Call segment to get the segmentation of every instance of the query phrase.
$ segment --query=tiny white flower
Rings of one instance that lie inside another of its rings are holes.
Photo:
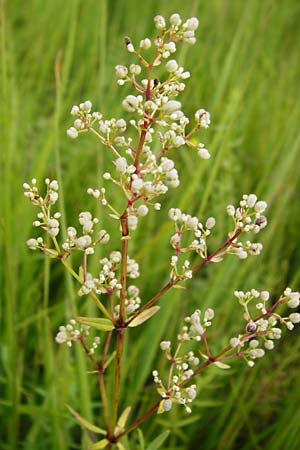
[[[166,28],[166,23],[164,17],[160,15],[158,15],[154,17],[154,20],[155,26],[157,29],[162,30]]]
[[[78,137],[78,132],[76,128],[75,127],[71,127],[67,130],[67,134],[70,138],[75,139]]]
[[[234,348],[240,345],[241,342],[239,341],[241,340],[235,337],[233,338],[231,338],[230,341],[230,345],[233,349]]]
[[[145,205],[140,205],[137,210],[138,215],[144,217],[142,216],[146,216],[148,214],[148,210],[149,211],[147,206]]]
[[[165,351],[170,350],[171,346],[171,342],[169,341],[162,341],[161,343],[160,341],[160,346],[161,350]]]
[[[131,230],[135,230],[137,227],[138,222],[138,218],[137,217],[133,215],[129,215],[128,218],[128,228]]]
[[[146,39],[141,40],[139,45],[141,49],[146,50],[150,48],[151,46],[151,40],[148,38],[144,38]]]
[[[210,159],[211,156],[209,152],[206,148],[200,148],[198,151],[198,155],[200,158],[205,160]]]
[[[76,105],[74,105],[71,110],[70,114],[73,116],[76,116],[79,112],[79,107]]]
[[[126,66],[122,65],[119,65],[115,66],[115,69],[117,77],[121,78],[125,78],[128,73],[128,70]]]
[[[115,162],[117,172],[121,173],[122,174],[126,172],[128,166],[126,158],[122,157],[119,157]]]
[[[264,201],[258,201],[255,205],[255,211],[260,213],[264,212],[267,207],[267,203]]]
[[[294,324],[300,323],[300,313],[293,313],[289,315],[289,317],[290,321]]]
[[[180,26],[182,22],[180,15],[176,13],[175,13],[171,15],[169,20],[170,20],[171,25],[178,26]]]
[[[178,64],[176,60],[169,60],[166,65],[166,70],[171,73],[176,71],[178,68]]]
[[[198,28],[199,24],[199,20],[195,17],[191,17],[193,18],[189,18],[184,24],[184,27],[190,30],[194,31]]]
[[[216,223],[216,221],[214,217],[209,217],[207,220],[205,225],[207,229],[210,229],[214,227]]]
[[[162,404],[164,411],[168,412],[169,411],[170,411],[172,407],[172,403],[171,399],[167,399],[163,400]]]

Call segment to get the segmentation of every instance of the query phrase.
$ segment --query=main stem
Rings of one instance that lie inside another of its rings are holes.
[[[118,324],[117,335],[116,361],[115,378],[114,402],[113,413],[113,427],[115,427],[117,422],[120,397],[121,377],[122,356],[124,345],[124,335],[126,327],[126,312],[125,308],[126,288],[127,263],[128,253],[128,240],[129,236],[128,221],[128,209],[131,205],[131,200],[128,200],[127,206],[120,218],[122,238],[121,277],[120,281],[121,285],[120,300],[120,312]],[[145,115],[143,126],[137,148],[134,164],[136,168],[136,174],[139,174],[140,157],[144,146],[147,130],[150,124]],[[152,64],[149,64],[148,71],[148,79],[147,88],[145,92],[146,100],[149,100],[151,96],[151,80]]]

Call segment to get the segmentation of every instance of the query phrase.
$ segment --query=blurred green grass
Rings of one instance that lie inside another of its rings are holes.
[[[8,450],[69,449],[86,448],[87,438],[73,422],[64,407],[66,401],[88,418],[98,420],[100,406],[95,382],[83,375],[86,364],[80,352],[70,352],[57,347],[52,339],[57,327],[78,310],[85,312],[94,308],[85,299],[76,299],[76,288],[60,266],[28,251],[24,243],[32,234],[33,210],[22,196],[22,182],[36,176],[40,181],[47,176],[59,178],[63,187],[63,200],[60,205],[68,225],[75,222],[78,212],[95,206],[85,192],[87,187],[102,184],[100,176],[110,165],[110,156],[89,135],[71,143],[64,131],[71,123],[69,112],[71,105],[88,98],[109,117],[124,115],[119,104],[125,92],[115,84],[114,65],[129,62],[130,58],[123,46],[123,35],[130,35],[136,43],[141,38],[154,35],[152,20],[154,14],[178,12],[185,18],[196,14],[200,20],[197,45],[180,51],[180,62],[193,74],[182,100],[185,111],[192,113],[197,107],[204,107],[212,113],[212,126],[203,138],[213,156],[209,162],[198,161],[190,151],[180,151],[176,158],[181,175],[181,185],[162,200],[164,207],[160,213],[151,213],[148,223],[135,233],[131,248],[141,266],[142,275],[138,284],[146,301],[165,282],[168,272],[169,238],[172,227],[166,223],[167,207],[176,206],[201,217],[216,216],[218,225],[210,248],[215,248],[225,237],[228,224],[224,211],[227,203],[236,203],[244,192],[254,192],[269,202],[269,226],[261,236],[265,248],[261,257],[240,262],[228,258],[222,264],[207,266],[191,282],[186,292],[172,291],[163,299],[161,312],[150,321],[142,335],[138,329],[132,332],[128,341],[124,378],[123,405],[133,404],[138,412],[150,403],[154,390],[149,375],[154,368],[163,367],[158,350],[159,340],[174,336],[184,313],[196,307],[214,306],[217,316],[213,330],[217,349],[239,325],[240,312],[231,295],[234,289],[270,289],[276,296],[287,285],[299,290],[299,238],[300,216],[299,184],[300,128],[299,78],[300,4],[297,0],[278,2],[271,0],[149,1],[142,4],[136,0],[89,0],[41,1],[1,0],[1,109],[0,113],[1,153],[1,356],[1,448]],[[173,431],[164,445],[166,449],[245,450],[296,450],[300,449],[299,330],[284,338],[275,351],[250,370],[241,365],[234,366],[229,373],[210,369],[199,380],[199,397],[192,416],[187,418],[178,408],[171,416],[156,418],[142,427],[146,437],[156,437],[162,424]],[[106,227],[115,227],[98,206],[97,212]],[[135,449],[134,434],[127,448]],[[117,229],[112,241],[117,243]]]

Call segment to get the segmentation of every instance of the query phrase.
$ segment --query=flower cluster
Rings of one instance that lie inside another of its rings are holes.
[[[121,290],[122,286],[118,280],[118,276],[117,272],[120,270],[121,256],[121,252],[117,251],[110,252],[109,258],[105,257],[100,260],[101,269],[97,277],[93,277],[90,273],[86,272],[84,281],[78,292],[79,295],[86,295],[93,291],[98,294],[107,294],[117,291],[117,292]],[[133,259],[127,257],[127,270],[126,274],[128,278],[135,279],[139,277],[139,264]]]
[[[272,350],[275,346],[275,341],[281,338],[282,332],[280,325],[285,325],[288,330],[293,330],[295,324],[300,323],[300,314],[296,312],[290,314],[286,317],[282,317],[276,310],[277,306],[286,304],[289,308],[297,308],[300,303],[300,296],[299,292],[294,292],[288,287],[274,305],[268,305],[270,295],[268,291],[263,291],[259,292],[255,288],[248,292],[238,291],[234,293],[239,303],[244,309],[243,317],[247,322],[244,333],[230,339],[230,346],[236,350],[238,356],[246,360],[249,366],[253,367],[255,363],[254,360],[265,356],[265,350]],[[255,304],[255,309],[260,311],[260,315],[255,319],[249,308]]]
[[[159,210],[160,204],[155,202],[155,198],[167,192],[169,188],[175,188],[180,184],[179,175],[173,160],[164,155],[171,150],[186,146],[196,150],[201,159],[207,159],[211,156],[204,145],[192,136],[201,128],[208,128],[210,124],[210,114],[203,108],[198,109],[194,116],[194,123],[190,126],[190,121],[183,112],[181,102],[175,98],[185,89],[184,81],[190,77],[190,73],[180,66],[174,58],[177,48],[177,44],[182,41],[192,45],[195,41],[195,31],[198,26],[198,20],[194,17],[183,22],[178,14],[172,14],[168,27],[163,16],[156,16],[154,22],[161,34],[152,41],[148,38],[142,39],[136,50],[130,38],[126,37],[125,41],[128,51],[138,59],[138,64],[117,65],[115,69],[119,85],[130,84],[137,91],[137,95],[129,94],[121,102],[125,111],[136,116],[128,121],[124,118],[116,119],[106,119],[98,112],[93,113],[91,101],[86,101],[78,106],[74,105],[70,113],[76,117],[74,124],[66,133],[74,139],[82,131],[91,131],[107,146],[114,156],[113,164],[115,168],[115,174],[107,172],[103,175],[105,180],[109,180],[121,188],[129,203],[128,212],[128,226],[130,230],[136,230],[139,219],[148,213],[149,205]],[[105,188],[99,189],[89,188],[88,192],[110,208],[115,218],[121,216],[111,206],[105,196]],[[124,133],[131,126],[138,133],[139,141],[135,147],[132,142]],[[165,63],[166,77],[160,79],[153,74],[155,68]],[[149,57],[148,50],[153,46],[154,50]]]
[[[70,347],[72,346],[72,342],[77,341],[88,336],[89,336],[89,331],[90,327],[86,325],[81,325],[77,323],[75,319],[71,319],[67,325],[58,327],[60,328],[55,338],[55,341],[59,344],[66,344]],[[98,341],[99,337],[97,340]]]
[[[33,223],[33,227],[40,228],[46,232],[49,236],[55,240],[59,233],[60,229],[60,225],[59,220],[61,216],[60,212],[52,213],[52,206],[58,201],[58,192],[59,186],[57,181],[45,178],[46,192],[44,196],[41,195],[38,188],[36,179],[32,179],[31,184],[27,183],[23,183],[24,194],[34,206],[37,206],[40,210],[37,214],[37,218]],[[27,241],[27,245],[31,250],[35,250],[39,249],[49,256],[52,257],[56,257],[58,253],[54,250],[47,248],[42,237],[35,238],[31,238]]]
[[[106,230],[102,229],[99,231],[95,232],[94,226],[100,221],[96,218],[93,218],[92,213],[88,211],[84,211],[79,214],[79,223],[82,227],[82,233],[78,236],[77,230],[75,227],[71,226],[67,228],[67,239],[62,245],[63,249],[67,252],[69,252],[75,249],[83,251],[88,255],[92,254],[94,253],[94,249],[97,244],[108,244],[110,237]]]
[[[91,113],[92,107],[92,102],[87,100],[78,106],[74,105],[72,108],[70,113],[75,118],[73,126],[68,129],[67,133],[70,138],[75,139],[77,138],[79,133],[90,129],[96,121],[100,121],[102,117],[102,114],[98,112]]]
[[[167,384],[166,386],[160,378],[156,370],[153,371],[154,381],[157,385],[157,391],[163,397],[159,412],[169,411],[173,403],[177,403],[184,406],[187,413],[191,412],[190,405],[196,396],[196,385],[192,385],[188,387],[183,387],[195,374],[194,369],[199,365],[200,359],[195,356],[194,352],[190,350],[185,353],[181,354],[183,344],[189,341],[194,341],[198,342],[204,340],[207,346],[206,335],[206,329],[211,326],[215,314],[213,309],[208,308],[204,313],[201,320],[201,310],[196,310],[192,315],[185,318],[185,324],[182,328],[181,333],[178,334],[178,344],[174,353],[172,353],[170,341],[162,341],[160,344],[161,350],[164,351],[167,358],[170,362],[170,367]],[[199,353],[206,358],[209,357],[201,352]]]
[[[176,250],[176,254],[194,251],[204,259],[207,255],[207,246],[206,242],[207,238],[211,233],[211,230],[216,224],[215,218],[211,217],[206,220],[205,224],[202,224],[197,217],[192,217],[191,215],[183,213],[179,208],[171,208],[169,211],[169,218],[175,223],[175,233],[170,240],[171,246]],[[193,234],[193,241],[183,246],[183,239],[188,232]]]
[[[139,290],[135,285],[129,285],[126,291],[125,304],[125,308],[127,317],[130,317],[134,312],[138,310],[141,305],[141,299],[139,296],[140,291]],[[115,311],[115,319],[119,319],[120,306],[121,305],[117,304],[114,309]],[[120,296],[120,292],[118,290],[117,294],[118,298]]]

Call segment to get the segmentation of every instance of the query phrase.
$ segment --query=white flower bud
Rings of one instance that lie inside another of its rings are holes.
[[[260,213],[264,212],[267,207],[267,203],[264,201],[258,201],[255,206],[255,211]]]
[[[207,220],[205,225],[207,229],[210,229],[214,227],[216,223],[216,221],[214,217],[209,217]]]
[[[141,49],[146,50],[150,48],[151,46],[151,40],[148,38],[144,38],[146,39],[141,40],[139,45]]]
[[[92,241],[91,237],[89,235],[85,235],[80,237],[76,240],[76,246],[79,248],[84,249],[90,246],[90,245]]]
[[[200,109],[196,111],[195,116],[195,120],[200,123],[200,125],[204,128],[208,128],[210,124],[210,113],[208,112],[204,109]]]
[[[253,208],[257,200],[257,196],[254,194],[250,194],[247,199],[247,206],[251,208]]]
[[[87,113],[91,113],[90,112],[92,108],[92,102],[88,100],[86,101],[82,104],[80,104],[81,109]]]
[[[129,95],[123,100],[122,105],[125,110],[129,112],[134,112],[138,108],[139,102],[138,98],[137,97],[132,95]]]
[[[176,72],[176,71],[178,68],[178,64],[176,60],[169,60],[166,64],[166,70],[171,73]]]
[[[182,21],[179,14],[175,13],[171,15],[169,20],[170,20],[171,25],[176,26],[180,26],[182,22]]]
[[[228,205],[226,209],[229,216],[234,216],[235,212],[235,207],[232,205]]]
[[[267,340],[266,342],[265,340],[264,347],[268,350],[270,350],[274,349],[274,342],[271,340]]]
[[[131,187],[133,192],[138,192],[142,189],[143,185],[143,180],[141,178],[137,178],[133,180],[132,183]]]
[[[198,151],[198,155],[200,158],[205,160],[210,159],[211,156],[209,152],[206,148],[200,148]]]
[[[133,215],[129,215],[128,218],[128,228],[131,230],[135,230],[137,227],[138,222],[138,218],[137,217]]]
[[[154,17],[154,20],[155,26],[157,29],[162,30],[166,28],[166,23],[164,17],[160,15],[158,15]]]
[[[260,294],[261,299],[264,301],[265,301],[269,300],[270,294],[268,291],[262,291]]]
[[[231,339],[230,340],[230,346],[233,348],[235,348],[240,345],[241,342],[239,341],[241,340],[235,337]]]
[[[166,351],[170,350],[171,346],[171,342],[169,341],[162,341],[161,343],[160,341],[160,346],[161,350]]]
[[[27,239],[26,243],[29,249],[34,250],[36,250],[38,247],[38,241],[36,239],[32,238],[28,240]]]
[[[167,399],[163,400],[162,404],[164,411],[168,412],[169,411],[170,411],[172,407],[172,403],[171,399]]]
[[[71,110],[70,114],[73,116],[76,116],[79,112],[79,107],[76,105],[74,105]]]
[[[58,181],[56,180],[52,180],[50,183],[50,188],[56,191],[59,189]]]
[[[289,318],[291,322],[295,324],[300,323],[300,314],[298,313],[293,313],[289,315]]]
[[[70,138],[75,139],[78,137],[78,132],[76,128],[75,127],[71,127],[67,130],[67,134]]]
[[[287,304],[289,308],[297,308],[299,305],[300,304],[299,293],[293,293],[288,297],[290,297],[287,303]]]
[[[81,119],[77,118],[74,122],[74,127],[79,130],[84,128],[84,126],[85,126],[83,121]]]
[[[56,336],[55,339],[56,342],[60,344],[65,343],[67,341],[68,337],[68,336],[66,332],[67,331],[59,331]]]
[[[137,210],[138,215],[144,217],[142,216],[146,216],[148,214],[148,210],[149,211],[147,206],[145,205],[140,205]]]
[[[115,69],[117,77],[122,78],[126,77],[127,73],[128,75],[128,70],[126,66],[122,65],[118,65],[114,67],[116,68]]]
[[[199,24],[199,20],[195,17],[191,17],[193,18],[189,18],[184,24],[184,27],[187,29],[194,31],[198,28]]]
[[[98,238],[100,243],[103,244],[104,244],[108,243],[110,239],[110,235],[108,234],[106,230],[100,230],[98,234]]]
[[[128,166],[127,161],[124,157],[119,157],[115,162],[117,172],[122,173],[122,174],[126,172]]]
[[[173,100],[169,100],[171,101],[168,101],[163,105],[162,110],[167,114],[172,114],[172,113],[181,109],[181,103],[177,101]]]

